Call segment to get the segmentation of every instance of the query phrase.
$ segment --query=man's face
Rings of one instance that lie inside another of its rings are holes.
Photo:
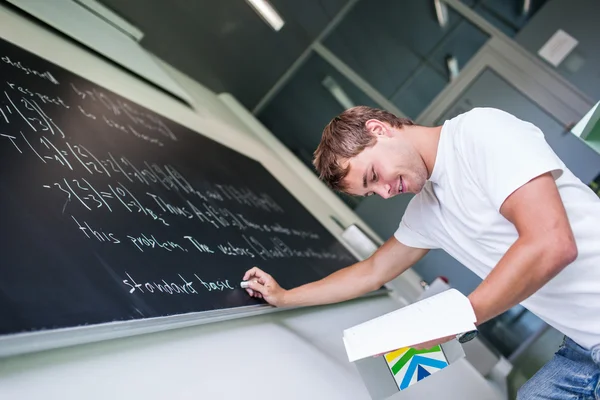
[[[391,130],[384,127],[383,131],[375,133],[377,140],[374,146],[365,149],[361,153],[347,161],[345,165],[350,167],[349,172],[344,181],[347,185],[347,192],[353,195],[366,196],[377,194],[385,199],[389,198],[401,193],[419,193],[427,180],[427,168],[422,158],[412,144],[400,135],[394,135]]]

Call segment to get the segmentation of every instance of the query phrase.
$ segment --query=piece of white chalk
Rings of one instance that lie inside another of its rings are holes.
[[[244,289],[249,287],[249,285],[250,281],[242,281],[240,284],[241,288],[245,288]],[[253,282],[257,282],[257,280],[253,280]]]

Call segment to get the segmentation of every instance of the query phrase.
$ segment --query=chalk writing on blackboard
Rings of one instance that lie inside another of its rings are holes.
[[[51,73],[47,71],[43,72],[40,72],[23,65],[22,65],[20,61],[16,61],[11,60],[11,58],[7,56],[0,57],[0,59],[5,63],[15,68],[19,69],[23,72],[28,75],[33,75],[49,81],[56,85],[60,84],[54,77]]]
[[[12,119],[21,119],[30,127],[31,133],[19,131],[18,135],[0,132],[0,138],[6,140],[21,156],[30,151],[40,163],[62,167],[65,174],[41,185],[44,189],[62,198],[60,212],[65,218],[70,217],[74,223],[73,227],[88,239],[106,245],[131,246],[140,252],[197,252],[207,255],[269,259],[300,258],[327,259],[340,259],[339,253],[289,245],[282,237],[297,237],[309,240],[319,240],[319,234],[278,223],[257,223],[239,207],[234,210],[228,206],[229,202],[275,214],[284,214],[285,210],[268,195],[224,182],[204,182],[201,188],[196,188],[175,166],[147,159],[140,163],[132,162],[126,155],[109,152],[94,152],[64,133],[58,123],[47,115],[37,102],[63,108],[65,112],[77,112],[90,119],[104,121],[107,127],[148,143],[164,147],[164,140],[178,141],[172,131],[154,115],[141,112],[121,101],[114,101],[99,90],[81,90],[71,83],[72,90],[79,98],[101,104],[107,114],[88,111],[80,104],[73,108],[61,98],[40,93],[11,82],[6,82],[10,89],[3,92],[5,99],[0,105],[2,120],[10,126]],[[205,243],[203,239],[188,235],[163,236],[149,232],[113,232],[110,228],[92,225],[85,218],[86,213],[111,213],[118,209],[142,216],[168,229],[178,219],[195,220],[216,230],[233,229],[244,232],[237,244],[232,240],[221,243]],[[197,294],[194,282],[209,291],[233,290],[228,281],[204,281],[197,275],[190,280],[179,274],[180,282],[138,282],[128,273],[123,283],[131,293]],[[168,199],[158,192],[157,187],[179,195]],[[126,115],[130,123],[124,125],[110,116]],[[128,185],[144,185],[148,190],[134,192]],[[258,239],[252,231],[270,234],[267,238]],[[91,182],[87,177],[105,177]],[[134,126],[141,126],[146,133],[139,132]],[[150,136],[148,132],[152,132],[158,136]]]
[[[247,315],[248,308],[265,303],[250,296],[235,283],[256,263],[277,276],[282,287],[292,288],[321,278],[358,260],[257,159],[220,143],[218,135],[214,139],[168,118],[169,109],[153,111],[1,39],[0,41],[0,208],[2,215],[0,250],[4,258],[0,266],[0,309],[7,310],[0,319],[0,342],[5,335],[207,312],[199,318],[219,318],[221,309],[228,315]]]

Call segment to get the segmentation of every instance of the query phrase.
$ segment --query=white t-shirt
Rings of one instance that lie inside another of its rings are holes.
[[[419,248],[441,248],[483,279],[487,276],[518,237],[515,226],[498,212],[505,199],[517,189],[532,179],[546,172],[552,172],[570,221],[578,249],[578,258],[539,290],[520,304],[585,348],[600,344],[600,199],[591,189],[572,174],[547,143],[542,132],[535,126],[500,110],[488,108],[476,108],[445,122],[442,129],[434,169],[423,190],[410,201],[395,236],[403,244]]]

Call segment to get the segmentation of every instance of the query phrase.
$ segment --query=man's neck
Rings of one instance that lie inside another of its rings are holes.
[[[428,174],[427,178],[429,179],[434,169],[442,127],[442,126],[431,127],[419,126],[412,126],[410,127],[405,127],[406,131],[405,134],[413,144],[420,155],[426,166]]]

